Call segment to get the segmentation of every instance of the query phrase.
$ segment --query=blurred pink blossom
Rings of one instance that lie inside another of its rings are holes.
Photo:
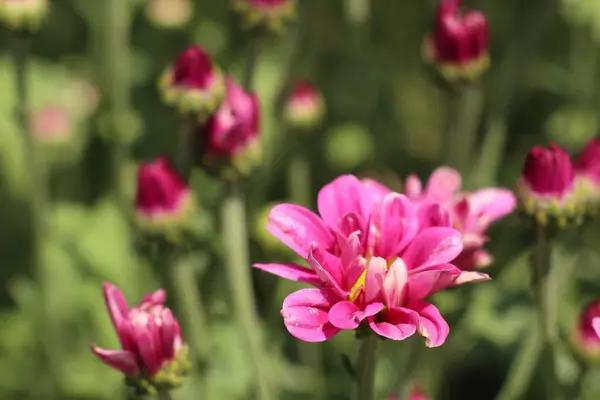
[[[549,148],[534,146],[528,153],[522,173],[521,180],[521,184],[525,186],[532,195],[554,199],[561,199],[572,191],[574,184],[575,175],[573,166],[569,154],[563,149],[555,144],[551,144]]]
[[[281,312],[288,331],[297,338],[309,342],[319,342],[330,338],[342,330],[355,330],[363,322],[379,335],[395,340],[401,340],[418,333],[425,338],[427,347],[435,347],[443,344],[449,332],[449,327],[435,306],[424,301],[430,295],[447,287],[469,282],[490,279],[487,275],[476,272],[463,272],[451,263],[463,249],[460,232],[450,227],[444,210],[435,205],[422,212],[404,195],[392,192],[381,184],[370,180],[361,181],[352,175],[344,175],[323,187],[318,194],[318,215],[303,207],[291,204],[280,204],[271,210],[267,230],[307,261],[311,269],[295,264],[256,264],[255,267],[283,278],[310,284],[317,288],[299,290],[285,298]],[[422,224],[420,219],[426,219],[428,223]]]
[[[323,116],[325,107],[323,98],[318,88],[311,83],[305,80],[297,80],[295,83],[285,107],[285,117],[287,122],[293,127],[305,127],[310,128],[320,123]]]
[[[600,300],[594,300],[586,305],[578,320],[575,338],[576,342],[575,343],[581,352],[587,356],[600,357]]]
[[[30,116],[30,123],[31,131],[36,140],[43,142],[58,142],[68,140],[73,132],[73,121],[71,116],[65,107],[58,105],[49,105],[32,112]]]

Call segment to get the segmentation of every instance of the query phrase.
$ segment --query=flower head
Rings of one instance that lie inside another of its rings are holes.
[[[39,29],[49,10],[49,4],[48,0],[0,0],[0,23],[13,30],[26,31],[35,31]]]
[[[323,97],[316,87],[307,81],[299,80],[295,84],[288,100],[285,106],[284,115],[287,123],[291,126],[297,128],[305,128],[309,129],[314,127],[320,123],[324,115],[325,107]]]
[[[194,198],[191,191],[177,173],[167,157],[160,157],[150,162],[141,164],[138,170],[137,179],[137,188],[135,202],[135,209],[138,222],[142,227],[151,231],[159,231],[163,232],[182,227],[186,224],[194,207]]]
[[[588,212],[595,215],[600,207],[600,139],[592,139],[587,144],[577,159],[574,165],[575,169],[577,186],[583,196],[587,197],[588,207]]]
[[[447,287],[473,281],[488,279],[487,275],[475,272],[463,272],[451,263],[462,252],[461,234],[449,226],[449,219],[443,209],[433,206],[422,212],[404,195],[393,192],[374,181],[361,181],[350,174],[338,178],[321,189],[318,196],[319,216],[306,208],[291,204],[282,204],[273,208],[270,214],[268,228],[271,233],[307,261],[310,268],[295,264],[257,264],[255,267],[287,279],[313,284],[314,289],[303,289],[291,294],[285,299],[281,313],[288,331],[294,336],[305,341],[314,342],[326,340],[342,330],[355,330],[361,325],[386,338],[401,340],[418,333],[425,338],[428,346],[440,346],[445,341],[449,328],[435,306],[424,301],[428,296]],[[420,223],[423,217],[429,224]]]
[[[193,6],[190,0],[149,0],[146,5],[146,14],[149,20],[158,27],[167,28],[179,28],[185,26],[190,20],[193,14]]]
[[[557,223],[561,227],[573,222],[579,222],[583,214],[581,201],[577,198],[574,169],[569,154],[557,145],[553,144],[548,148],[537,146],[533,147],[527,155],[521,177],[517,185],[517,191],[523,212],[534,218],[537,224],[544,225]]]
[[[165,102],[177,108],[182,114],[193,115],[203,122],[214,112],[218,109],[222,101],[225,91],[223,78],[219,69],[215,66],[207,53],[200,46],[191,46],[180,54],[174,64],[162,75],[160,84]]]
[[[437,10],[433,34],[426,41],[426,60],[436,64],[442,76],[449,82],[477,79],[489,66],[488,46],[489,36],[488,22],[484,14],[477,11],[469,10],[461,15],[460,6],[461,0],[440,0]]]
[[[133,386],[143,395],[155,396],[158,390],[166,390],[174,388],[180,385],[183,377],[189,369],[187,358],[187,348],[183,341],[179,324],[169,309],[164,306],[166,294],[161,290],[145,295],[140,305],[130,308],[119,289],[106,282],[103,287],[105,301],[113,325],[116,331],[121,346],[121,350],[108,350],[100,348],[95,345],[90,346],[92,351],[102,362],[126,375],[128,383]]]
[[[202,161],[207,167],[212,168],[216,167],[221,174],[228,178],[234,178],[240,175],[248,175],[260,162],[262,154],[259,133],[260,113],[258,96],[248,93],[231,79],[226,79],[226,95],[220,107],[210,118],[198,133],[199,139],[202,143]]]
[[[296,0],[233,0],[233,9],[240,14],[243,20],[245,27],[250,28],[257,28],[264,29],[280,34],[295,17],[296,13]]]
[[[579,352],[585,356],[600,361],[600,300],[594,300],[587,305],[579,317],[574,332],[574,343]]]
[[[406,179],[404,193],[420,207],[431,207],[431,204],[439,204],[450,213],[452,223],[454,228],[462,233],[464,249],[453,263],[460,268],[466,270],[484,268],[493,263],[493,257],[483,249],[484,244],[489,240],[486,233],[492,224],[513,212],[516,205],[515,195],[510,190],[494,187],[481,189],[474,192],[460,192],[462,178],[458,172],[448,167],[440,167],[432,173],[424,190],[422,184],[418,177],[411,175]]]

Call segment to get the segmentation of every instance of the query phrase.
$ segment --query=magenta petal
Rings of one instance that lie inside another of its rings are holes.
[[[135,342],[137,347],[138,353],[143,363],[145,371],[150,375],[154,375],[160,368],[160,362],[158,356],[159,353],[157,348],[158,344],[155,340],[153,335],[146,325],[135,325],[133,328],[133,334],[135,338]]]
[[[367,264],[365,277],[363,298],[366,303],[370,303],[379,298],[382,298],[384,285],[383,284],[387,269],[387,265],[386,260],[380,257],[372,257]]]
[[[343,301],[335,304],[329,311],[328,316],[329,322],[337,328],[347,330],[352,330],[357,328],[364,317],[362,311],[353,303],[349,301]]]
[[[369,239],[369,246],[374,249],[376,255],[388,259],[399,254],[414,237],[417,231],[419,223],[416,208],[406,196],[395,193],[390,193],[384,197],[382,201],[374,207],[370,222]]]
[[[291,204],[281,204],[274,207],[269,214],[269,221],[267,228],[271,233],[303,258],[307,258],[310,247],[315,244],[326,249],[330,247],[333,242],[333,235],[327,227],[322,219],[311,211],[303,207]]]
[[[492,280],[488,274],[482,273],[475,271],[461,271],[461,274],[456,279],[453,286],[456,286],[468,283],[473,283],[483,281]]]
[[[175,323],[175,319],[170,309],[164,309],[161,314],[160,339],[160,343],[162,358],[165,360],[172,360],[174,356],[174,347],[175,337],[177,329]]]
[[[402,256],[409,270],[417,268],[424,268],[435,265],[448,263],[456,258],[461,252],[463,248],[461,233],[451,228],[433,227],[421,231],[408,246]]]
[[[163,289],[159,289],[154,292],[147,294],[143,297],[141,302],[142,304],[146,303],[149,305],[164,305],[164,304],[166,300],[166,291]]]
[[[319,213],[325,222],[332,228],[337,228],[339,222],[346,214],[353,213],[360,215],[361,211],[360,206],[361,183],[354,175],[342,175],[325,186],[319,191],[317,200]]]
[[[372,330],[381,336],[394,340],[403,340],[413,335],[417,330],[419,322],[419,317],[417,313],[411,310],[404,308],[393,308],[387,310],[384,315],[384,321],[378,322],[373,317],[369,318],[369,324]]]
[[[422,202],[418,207],[418,216],[421,230],[431,227],[446,227],[450,228],[453,226],[451,214],[438,203],[426,202]]]
[[[512,191],[506,189],[496,188],[486,188],[478,191],[472,194],[470,200],[471,206],[475,212],[482,214],[487,221],[491,223],[513,212],[516,206],[516,198]]]
[[[456,279],[461,275],[462,271],[450,264],[442,264],[442,265],[431,267],[429,269],[412,272],[409,276],[408,281],[408,295],[410,299],[415,299],[419,300],[427,297],[437,292],[455,284]]]
[[[90,344],[91,351],[103,362],[109,366],[123,373],[128,376],[136,376],[141,372],[137,364],[135,355],[132,352],[124,350],[106,350]]]
[[[600,339],[600,317],[597,317],[592,320],[592,326],[595,331],[595,332],[599,339]]]
[[[328,252],[316,247],[309,250],[308,262],[322,282],[328,284],[336,291],[339,296],[344,297],[346,294],[342,287],[343,280],[343,275],[342,266],[339,259]]]
[[[109,283],[104,283],[103,290],[105,301],[112,323],[117,333],[121,346],[125,349],[129,349],[131,346],[131,340],[130,340],[126,329],[124,326],[124,322],[128,317],[128,308],[127,303],[121,291],[115,286]]]
[[[337,334],[340,330],[332,325],[329,321],[328,316],[329,309],[331,308],[330,302],[325,293],[318,289],[303,289],[290,294],[284,301],[281,312],[286,326],[291,335],[300,340],[308,342],[319,342],[327,340]]]
[[[438,167],[431,175],[428,181],[426,189],[426,194],[427,200],[443,203],[451,202],[461,186],[461,177],[459,173],[453,169],[448,167]]]
[[[306,283],[316,286],[320,286],[321,282],[320,278],[312,271],[302,266],[295,264],[254,264],[253,267],[288,280]]]
[[[368,217],[371,213],[375,204],[377,204],[387,195],[393,191],[384,185],[374,180],[368,179],[364,179],[361,181],[362,185],[360,200],[361,212],[363,217],[367,222]]]
[[[449,333],[449,327],[446,321],[444,320],[439,311],[434,305],[423,302],[419,302],[410,307],[419,314],[419,334],[425,338],[425,343],[427,347],[439,347],[444,343]]]

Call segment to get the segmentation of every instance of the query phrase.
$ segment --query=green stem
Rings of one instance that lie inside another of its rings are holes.
[[[173,398],[170,392],[171,391],[162,391],[158,394],[157,399],[158,400],[172,400]]]
[[[359,340],[359,345],[357,361],[355,368],[356,374],[356,390],[354,400],[373,400],[376,398],[375,393],[375,381],[378,352],[378,350],[382,341],[378,335],[370,334]]]
[[[492,117],[488,124],[488,127],[482,145],[479,159],[477,162],[477,168],[473,168],[471,181],[474,187],[481,187],[492,184],[495,179],[495,175],[498,170],[503,158],[507,135],[507,129],[505,117]]]
[[[542,344],[540,341],[540,329],[538,325],[533,325],[524,339],[509,369],[508,376],[499,393],[495,400],[514,400],[523,399],[528,388],[539,359],[542,348]]]
[[[34,277],[37,281],[40,311],[39,317],[40,331],[46,333],[39,336],[43,353],[45,368],[50,377],[49,388],[45,389],[52,393],[56,393],[59,382],[57,376],[61,361],[59,353],[56,349],[57,339],[51,319],[51,313],[47,309],[48,288],[46,284],[48,280],[44,256],[44,248],[45,240],[48,234],[47,215],[48,182],[40,150],[36,143],[29,126],[28,67],[29,38],[17,33],[12,44],[17,101],[17,123],[24,141],[31,186],[30,188],[31,226],[32,241],[31,250]]]
[[[311,175],[310,162],[300,150],[298,150],[293,154],[288,167],[288,175],[287,182],[289,199],[295,204],[310,207],[312,202],[311,199]]]
[[[472,168],[473,155],[477,137],[477,130],[482,111],[483,103],[483,92],[481,87],[477,85],[469,85],[457,89],[451,93],[449,97],[447,130],[445,134],[445,145],[444,147],[446,164],[457,169],[460,173],[464,175]]]
[[[258,63],[259,51],[260,44],[258,38],[252,38],[249,44],[248,52],[241,81],[242,86],[248,91],[253,91],[254,87],[254,79],[256,68]]]
[[[247,219],[242,188],[235,183],[228,183],[227,187],[226,196],[223,202],[221,211],[222,225],[222,237],[224,241],[226,271],[234,313],[242,335],[246,341],[246,350],[248,354],[258,391],[256,398],[260,400],[274,399],[272,384],[270,380],[271,371],[263,344],[260,321],[257,316],[256,303],[254,296],[249,257]]]
[[[533,263],[533,288],[535,292],[537,312],[539,321],[540,339],[542,348],[541,361],[541,365],[545,387],[545,399],[550,400],[560,398],[559,391],[560,387],[557,379],[555,362],[556,358],[555,349],[556,351],[557,329],[557,310],[555,284],[552,279],[553,271],[551,264],[551,245],[548,233],[543,227],[539,227],[537,231],[535,247],[532,261]]]

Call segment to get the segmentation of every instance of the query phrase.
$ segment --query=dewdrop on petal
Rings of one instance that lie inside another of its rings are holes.
[[[164,101],[175,108],[183,115],[193,117],[200,122],[204,122],[219,108],[225,94],[225,85],[221,71],[212,61],[207,52],[199,46],[191,46],[180,54],[172,67],[168,68],[162,76],[159,82],[162,96]]]
[[[41,26],[49,11],[49,0],[0,0],[0,23],[11,30],[22,31],[37,31]]]
[[[296,15],[296,0],[232,0],[233,8],[241,17],[244,27],[251,29],[255,28],[268,31],[275,33],[282,33],[294,19]]]
[[[193,16],[193,5],[191,0],[149,0],[146,5],[146,15],[149,21],[154,25],[160,28],[171,29],[181,28],[187,25]]]

